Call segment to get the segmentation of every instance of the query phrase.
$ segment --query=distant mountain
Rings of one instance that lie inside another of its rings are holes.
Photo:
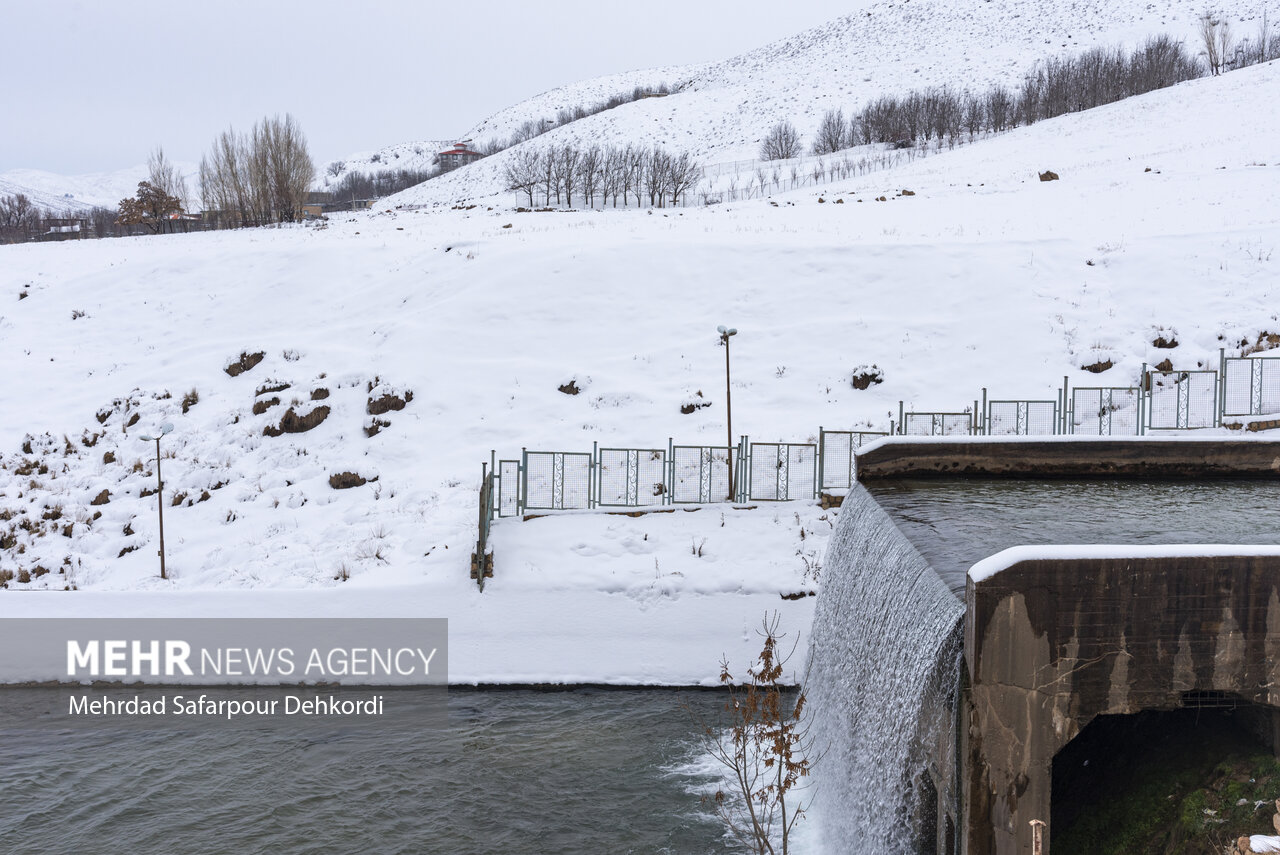
[[[478,145],[508,138],[527,121],[553,126],[550,131],[514,148],[577,144],[658,146],[692,153],[704,164],[755,159],[761,139],[781,119],[793,122],[807,148],[825,111],[840,108],[848,115],[878,96],[941,85],[978,91],[993,85],[1016,86],[1035,63],[1047,57],[1080,52],[1095,46],[1133,46],[1154,35],[1167,34],[1184,41],[1197,53],[1196,21],[1205,8],[1199,0],[1154,0],[1140,4],[1074,0],[883,0],[874,6],[724,61],[641,70],[569,84],[515,104],[475,125],[466,135]],[[432,204],[494,196],[503,192],[503,168],[516,149],[507,151],[394,196],[395,204]],[[1265,6],[1276,21],[1280,7],[1256,0],[1225,0],[1214,7],[1229,20],[1237,40],[1255,36]],[[560,110],[588,109],[615,95],[627,95],[637,87],[664,84],[676,90],[664,97],[647,97],[556,127]]]
[[[119,170],[79,175],[64,175],[33,169],[15,169],[0,173],[0,197],[18,193],[26,194],[37,206],[60,214],[100,207],[116,208],[120,200],[135,195],[138,182],[146,179],[148,171],[144,164]],[[197,176],[199,168],[194,164],[177,164],[183,171],[195,203],[199,197]]]

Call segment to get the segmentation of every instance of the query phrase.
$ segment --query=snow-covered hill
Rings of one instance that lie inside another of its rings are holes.
[[[1096,46],[1135,45],[1154,35],[1169,34],[1199,51],[1195,27],[1205,5],[1188,0],[1112,3],[1101,0],[965,0],[885,0],[857,13],[726,60],[704,65],[650,69],[575,83],[521,102],[477,124],[467,135],[478,142],[507,138],[525,122],[554,118],[559,109],[587,106],[640,86],[668,83],[679,90],[666,97],[642,99],[556,128],[522,145],[538,148],[565,143],[615,145],[631,143],[693,153],[703,165],[756,158],[761,139],[772,125],[783,119],[793,122],[808,146],[825,111],[832,109],[854,110],[879,95],[941,85],[977,91],[994,84],[1016,86],[1034,63],[1047,57],[1075,53]],[[503,188],[502,171],[517,149],[510,150],[395,196],[393,204],[429,204],[493,198]],[[1231,0],[1216,5],[1231,23],[1236,38],[1255,37],[1265,7],[1272,21],[1280,20],[1280,6],[1272,0]]]
[[[1075,384],[1133,383],[1140,364],[1169,356],[1179,368],[1214,363],[1218,348],[1280,329],[1280,211],[1280,116],[1266,108],[1280,89],[1280,63],[1271,63],[1033,126],[816,194],[690,211],[516,214],[503,210],[385,212],[332,218],[326,228],[290,228],[4,248],[0,277],[0,356],[10,368],[0,401],[0,500],[15,547],[0,551],[0,569],[49,568],[36,587],[295,586],[465,580],[480,461],[521,448],[589,448],[591,442],[649,447],[669,437],[710,444],[723,439],[722,352],[714,345],[716,323],[735,323],[735,427],[759,439],[808,439],[820,426],[884,425],[900,398],[922,407],[962,407],[985,386],[1002,396],[1050,397],[1064,374]],[[155,580],[151,447],[137,437],[167,419],[177,427],[165,441],[167,490],[183,497],[169,513],[172,583]],[[877,363],[886,382],[862,392],[848,384],[854,365]],[[271,436],[280,427],[327,407],[314,430]],[[235,378],[223,369],[242,355],[262,352],[263,361]],[[353,489],[332,488],[329,477],[350,471],[368,482]],[[371,404],[389,395],[406,402],[403,409],[371,414]],[[622,551],[620,562],[651,575],[652,560]],[[711,406],[683,416],[679,407],[699,391]],[[1104,376],[1079,370],[1101,356],[1116,363]],[[1153,348],[1163,330],[1181,343],[1173,352]],[[1058,183],[1034,180],[1040,167],[1060,172]],[[556,390],[571,377],[583,391],[574,397]]]
[[[460,679],[715,680],[714,663],[732,635],[745,655],[761,611],[813,583],[806,573],[833,521],[815,506],[723,508],[637,519],[597,515],[495,525],[497,570],[483,596],[468,578],[482,462],[529,450],[723,443],[724,352],[717,346],[716,324],[733,324],[734,430],[760,440],[810,440],[819,428],[884,427],[900,400],[920,409],[961,409],[987,387],[995,398],[1052,398],[1064,375],[1075,385],[1132,385],[1143,361],[1194,369],[1280,328],[1280,112],[1280,61],[1024,127],[898,167],[760,200],[696,209],[519,213],[504,205],[380,210],[332,217],[319,225],[0,248],[0,574],[13,589],[78,589],[91,595],[1,595],[25,613],[179,613],[207,603],[209,613],[448,614]],[[141,438],[166,421],[176,427],[162,442],[169,581],[157,579],[154,444]],[[881,368],[884,383],[859,391],[849,383],[857,365]],[[619,108],[676,110],[683,93]],[[784,605],[803,627],[812,598]],[[1081,368],[1108,359],[1114,366],[1100,375]],[[295,597],[256,589],[320,589]],[[682,414],[691,397],[711,406]],[[878,64],[871,76],[905,73]],[[580,394],[557,391],[572,378]]]
[[[339,186],[346,177],[354,173],[372,174],[388,170],[406,170],[421,172],[433,169],[435,157],[441,152],[450,149],[458,140],[428,140],[409,143],[387,145],[376,150],[353,153],[345,158],[326,162],[317,166],[316,188],[322,191],[331,190]]]

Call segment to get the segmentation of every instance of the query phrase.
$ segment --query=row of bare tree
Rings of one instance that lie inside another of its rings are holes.
[[[211,150],[201,161],[199,174],[205,211],[217,211],[225,224],[234,227],[298,221],[302,216],[302,209],[316,174],[304,134],[294,118],[287,114],[283,117],[265,118],[244,134],[229,129],[216,137]]]
[[[326,188],[336,201],[349,201],[381,198],[419,184],[440,174],[438,167],[426,170],[402,169],[393,169],[379,170],[366,173],[357,170],[347,173],[338,183]]]
[[[506,140],[494,139],[481,144],[479,151],[487,155],[493,154],[538,136],[550,130],[607,110],[648,97],[665,96],[672,91],[668,84],[664,82],[655,86],[636,85],[630,93],[618,93],[592,105],[578,105],[572,108],[562,107],[558,111],[555,119],[527,120]]]
[[[650,148],[628,145],[623,148],[594,146],[583,149],[569,143],[540,151],[527,147],[515,152],[505,168],[506,189],[526,194],[531,207],[539,194],[544,205],[558,204],[572,206],[576,197],[589,207],[594,206],[598,197],[602,206],[618,207],[619,196],[624,207],[632,203],[660,207],[678,204],[701,178],[701,167],[689,153],[671,154],[658,147]]]
[[[1129,53],[1121,48],[1095,48],[1074,56],[1052,57],[1038,64],[1015,90],[993,85],[984,93],[960,92],[946,86],[912,91],[902,96],[884,95],[872,101],[846,119],[842,110],[828,111],[819,126],[811,150],[822,155],[854,146],[875,143],[911,144],[955,142],[987,132],[998,132],[1076,111],[1085,110],[1203,76],[1205,66],[1178,41],[1165,34],[1151,38]],[[763,142],[760,155],[769,159],[796,157],[801,153],[799,136],[790,126],[780,122]]]
[[[53,225],[65,225],[69,221],[78,221],[83,228],[78,237],[101,238],[145,234],[150,230],[138,225],[130,225],[119,222],[119,211],[113,208],[95,207],[90,210],[72,213],[58,212],[37,207],[26,194],[16,193],[0,198],[0,244],[26,242],[49,233]]]
[[[1210,11],[1205,11],[1198,20],[1198,34],[1203,47],[1209,73],[1217,75],[1234,68],[1240,68],[1269,61],[1280,57],[1280,35],[1272,32],[1266,10],[1264,9],[1256,36],[1237,40],[1226,16]]]

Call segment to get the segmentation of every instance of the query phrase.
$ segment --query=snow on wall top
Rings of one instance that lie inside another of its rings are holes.
[[[1002,571],[1022,562],[1034,560],[1079,560],[1241,556],[1280,557],[1280,546],[1235,545],[1223,544],[1157,545],[1090,544],[1086,545],[1040,545],[1010,547],[975,564],[968,571],[969,579],[975,583],[987,581]]]

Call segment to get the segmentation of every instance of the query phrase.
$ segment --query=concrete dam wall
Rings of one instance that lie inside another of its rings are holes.
[[[1081,746],[1104,751],[1091,735],[1113,718],[1226,705],[1259,744],[1274,751],[1280,742],[1280,442],[1235,440],[957,441],[886,440],[858,455],[858,484],[847,497],[827,555],[811,644],[810,684],[820,735],[826,744],[818,815],[827,852],[1030,853],[1032,819],[1047,822],[1046,843],[1052,843],[1053,823],[1071,815],[1064,794],[1083,783],[1071,779]]]

